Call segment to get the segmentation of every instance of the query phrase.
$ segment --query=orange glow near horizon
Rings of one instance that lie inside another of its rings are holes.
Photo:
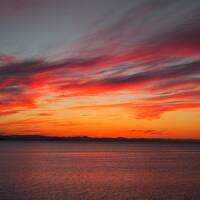
[[[152,116],[147,114],[146,118],[144,117],[140,117],[140,109],[133,108],[127,103],[100,104],[92,100],[97,97],[92,97],[86,102],[82,101],[77,98],[77,102],[70,106],[70,101],[61,101],[58,103],[54,102],[32,109],[22,111],[18,113],[4,116],[1,121],[0,125],[2,132],[10,134],[39,134],[53,136],[79,136],[102,137],[116,137],[139,138],[188,138],[199,139],[200,128],[198,123],[200,116],[196,109],[182,109],[165,113],[160,116]],[[105,103],[105,99],[106,95],[104,95],[101,101]],[[108,98],[115,98],[115,96],[110,97]],[[184,117],[188,115],[188,119]]]

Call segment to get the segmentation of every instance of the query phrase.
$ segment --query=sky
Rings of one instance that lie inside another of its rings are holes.
[[[0,134],[37,134],[63,136],[121,137],[136,138],[185,138],[200,139],[200,1],[196,0],[101,0],[4,0],[0,0]]]

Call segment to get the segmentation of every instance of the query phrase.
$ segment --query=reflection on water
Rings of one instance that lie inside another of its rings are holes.
[[[179,145],[173,144],[169,145],[163,144],[146,144],[140,143],[136,144],[90,143],[85,143],[27,142],[0,142],[0,200],[77,200],[81,199],[98,200],[102,199],[109,200],[115,199],[118,200],[147,200],[167,200],[165,199],[174,200],[200,200],[200,145]]]

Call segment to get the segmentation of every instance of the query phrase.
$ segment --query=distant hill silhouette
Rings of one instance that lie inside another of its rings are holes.
[[[77,137],[63,137],[53,136],[35,135],[0,135],[0,141],[57,141],[76,142],[146,142],[165,143],[193,143],[200,144],[200,140],[188,139],[171,139],[149,138],[125,138],[121,137],[115,138],[100,138],[83,136]]]

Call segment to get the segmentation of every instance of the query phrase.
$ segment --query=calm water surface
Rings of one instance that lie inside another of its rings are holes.
[[[200,145],[193,145],[173,144],[169,145],[163,144],[148,144],[142,143],[134,144],[92,143],[32,142],[0,142],[0,200],[84,200],[163,200],[200,200]]]

